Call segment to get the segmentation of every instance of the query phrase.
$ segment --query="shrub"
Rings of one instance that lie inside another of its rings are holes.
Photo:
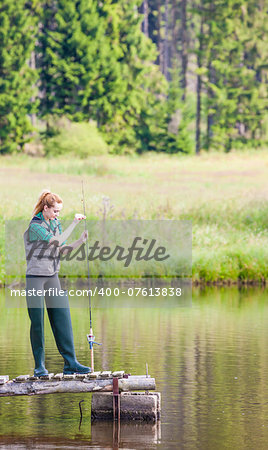
[[[72,154],[81,158],[85,158],[92,155],[108,154],[109,148],[99,132],[94,122],[88,123],[81,123],[71,122],[66,119],[60,119],[53,128],[53,132],[51,137],[46,137],[44,147],[46,155],[55,156],[66,154]]]

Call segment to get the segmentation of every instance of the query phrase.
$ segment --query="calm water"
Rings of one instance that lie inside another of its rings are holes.
[[[268,449],[268,291],[253,289],[242,290],[226,289],[193,290],[192,307],[182,307],[173,303],[169,307],[165,299],[155,307],[146,302],[143,307],[117,307],[118,300],[113,298],[113,306],[95,309],[93,316],[96,340],[103,343],[102,347],[95,347],[95,369],[112,370],[124,370],[133,374],[144,374],[146,361],[149,366],[149,373],[156,378],[157,390],[162,393],[162,419],[159,426],[147,424],[121,424],[120,429],[113,429],[113,424],[90,424],[90,394],[64,394],[28,397],[0,398],[0,446],[6,448],[84,448],[174,449]],[[4,291],[0,292],[0,374],[8,374],[12,377],[33,372],[33,362],[29,340],[29,322],[26,309],[5,308]],[[86,335],[89,330],[88,311],[82,308],[73,308],[72,313],[76,347],[79,360],[83,363],[89,363],[89,353]],[[62,360],[57,351],[49,325],[46,320],[47,368],[55,373],[62,371]],[[83,420],[79,430],[80,414],[78,404],[83,399]]]

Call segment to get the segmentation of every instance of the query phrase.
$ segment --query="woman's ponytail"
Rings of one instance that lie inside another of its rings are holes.
[[[57,203],[63,203],[62,199],[57,194],[53,193],[48,190],[43,190],[40,195],[36,204],[33,211],[33,215],[35,215],[42,211],[43,211],[45,205],[47,205],[49,208],[54,206],[56,202]]]

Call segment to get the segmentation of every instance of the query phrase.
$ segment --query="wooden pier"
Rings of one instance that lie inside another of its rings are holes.
[[[25,395],[35,395],[59,393],[76,393],[99,392],[106,392],[113,391],[113,379],[117,377],[118,381],[119,391],[126,391],[155,390],[155,379],[147,376],[137,376],[125,375],[124,371],[114,372],[104,371],[106,372],[97,372],[86,375],[75,375],[51,374],[39,378],[26,375],[21,375],[10,381],[8,376],[0,377],[0,397],[6,396]]]
[[[123,371],[102,371],[84,375],[80,374],[69,375],[57,374],[50,374],[40,377],[36,377],[28,375],[21,375],[9,381],[9,376],[0,376],[0,397],[28,395],[28,396],[49,394],[66,393],[93,393],[92,400],[92,420],[100,419],[113,420],[125,420],[150,420],[157,421],[160,417],[160,393],[153,393],[148,391],[156,390],[155,379],[148,375],[133,375],[127,374]]]

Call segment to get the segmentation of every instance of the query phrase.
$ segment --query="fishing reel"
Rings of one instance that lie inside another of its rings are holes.
[[[93,345],[95,344],[99,345],[103,345],[102,344],[95,341],[95,335],[94,337],[93,333],[91,329],[89,334],[87,334],[87,338],[89,345],[90,349],[93,349]]]

